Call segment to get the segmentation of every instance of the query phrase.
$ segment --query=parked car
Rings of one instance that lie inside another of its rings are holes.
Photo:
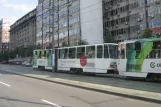
[[[23,63],[20,61],[16,61],[15,64],[17,65],[21,65]]]
[[[9,62],[7,61],[2,61],[1,64],[9,64]]]
[[[21,65],[25,66],[27,63],[27,61],[25,61],[21,63],[23,64]]]
[[[27,67],[31,67],[33,65],[29,62],[28,62],[24,65]]]

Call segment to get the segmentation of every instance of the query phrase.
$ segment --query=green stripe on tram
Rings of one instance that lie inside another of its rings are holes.
[[[152,51],[153,43],[154,42],[148,42],[146,43],[145,41],[144,45],[146,46],[143,47],[136,60],[136,64],[140,66],[137,70],[136,68],[136,72],[141,72],[142,71],[142,67],[145,59],[147,58],[148,54]]]

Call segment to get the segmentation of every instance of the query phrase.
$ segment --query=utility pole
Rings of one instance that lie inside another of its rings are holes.
[[[79,27],[80,33],[80,38],[77,39],[79,39],[78,42],[79,40],[81,44],[82,40],[82,36],[81,25],[81,13],[80,4],[80,0],[79,1],[79,25],[80,29]]]
[[[59,38],[59,0],[58,1],[58,7],[57,11],[58,17],[58,28],[57,32],[58,36],[58,48],[59,46],[59,41],[60,43]]]
[[[126,0],[127,10],[127,18],[128,30],[128,38],[127,38],[129,41],[130,37],[130,9],[129,0]]]
[[[68,46],[70,46],[70,45],[69,32],[70,28],[69,24],[69,20],[70,16],[69,13],[70,1],[68,0],[68,6],[67,10],[68,14]]]
[[[149,29],[148,16],[148,8],[147,4],[148,6],[147,0],[145,0],[145,15],[146,25],[146,29]]]
[[[55,45],[54,36],[54,0],[52,0],[52,13],[51,11],[52,16],[52,63],[54,62],[55,62],[55,58],[54,58],[53,57],[55,57],[55,50],[54,45]],[[54,65],[52,64],[52,71],[54,72],[55,70],[55,64]],[[53,62],[53,58],[54,60]]]
[[[51,25],[51,20],[52,10],[53,8],[51,7],[53,7],[51,3],[51,1],[52,1],[54,0],[50,0],[49,2],[49,48],[50,46],[50,42],[52,42],[51,39],[51,30],[50,29],[52,28]]]
[[[43,33],[43,2],[45,1],[42,1],[42,50],[43,48],[43,38],[44,40]]]

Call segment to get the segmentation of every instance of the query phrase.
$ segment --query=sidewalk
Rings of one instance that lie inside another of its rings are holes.
[[[3,71],[14,74],[22,75],[23,76],[33,78],[47,81],[61,84],[76,87],[91,90],[104,93],[116,95],[132,98],[137,99],[154,102],[159,103],[161,104],[161,92],[160,94],[161,88],[159,87],[154,87],[157,88],[158,92],[152,91],[137,90],[137,86],[136,89],[125,88],[121,87],[108,85],[100,84],[93,83],[89,82],[80,81],[76,80],[64,79],[63,75],[65,76],[69,76],[71,75],[65,75],[61,73],[51,73],[43,71],[35,71],[30,68],[30,69],[23,67],[19,66],[15,67],[17,66],[4,65],[0,65],[0,70]],[[148,88],[152,88],[153,84]],[[75,75],[71,76],[72,77],[75,77],[73,76]],[[84,76],[81,77],[84,78]],[[128,81],[129,80],[125,81],[128,82]],[[94,78],[93,76],[92,79]],[[133,85],[135,84],[130,84]],[[161,84],[156,84],[159,85]],[[95,79],[97,79],[96,77]],[[119,82],[118,80],[117,82]],[[79,77],[80,79],[80,76]]]

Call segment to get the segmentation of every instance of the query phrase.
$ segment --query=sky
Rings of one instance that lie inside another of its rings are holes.
[[[35,9],[38,3],[38,0],[0,0],[0,21],[2,18],[11,19],[15,21],[17,20],[26,14],[30,11],[34,9],[34,7]]]

